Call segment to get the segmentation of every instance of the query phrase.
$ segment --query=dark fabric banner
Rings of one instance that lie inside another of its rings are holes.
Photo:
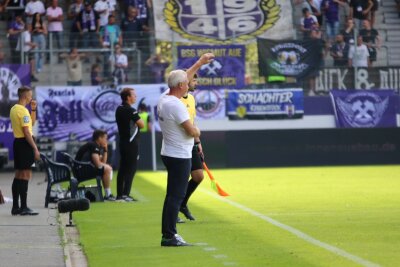
[[[394,91],[392,90],[359,90],[355,91],[345,90],[332,90],[330,93],[335,114],[336,126],[340,128],[363,128],[386,127],[396,127],[396,105],[394,97],[393,99]]]
[[[258,45],[259,71],[260,76],[269,76],[276,75],[293,77],[298,78],[303,78],[315,72],[320,68],[322,61],[321,53],[322,47],[321,40],[309,40],[305,41],[293,40],[286,40],[280,41],[258,38]]]
[[[224,89],[228,88],[233,89],[240,89],[244,87],[245,83],[245,52],[246,50],[244,45],[225,45],[215,46],[198,45],[194,46],[178,46],[178,68],[182,69],[186,69],[192,66],[199,58],[203,54],[209,52],[214,52],[215,58],[212,62],[201,67],[198,72],[199,76],[198,79],[198,89]]]

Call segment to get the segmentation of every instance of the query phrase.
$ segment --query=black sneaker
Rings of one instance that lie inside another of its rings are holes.
[[[29,215],[31,216],[38,215],[39,213],[33,210],[28,207],[24,207],[26,208],[21,208],[20,211],[20,215],[23,216]]]
[[[169,239],[163,237],[161,241],[161,246],[177,247],[182,246],[192,246],[192,245],[186,242],[180,235],[176,234],[175,233],[174,237],[173,237]]]
[[[15,208],[13,207],[11,211],[11,215],[14,216],[19,215],[21,213],[21,209],[19,208]]]
[[[175,222],[180,223],[185,223],[185,221],[179,217],[177,217],[177,221]]]
[[[31,81],[34,82],[38,82],[39,80],[33,75],[31,75]]]
[[[195,219],[190,212],[187,206],[183,206],[180,208],[180,212],[184,214],[187,219],[191,220],[195,220]]]
[[[108,196],[104,196],[104,201],[116,201],[116,198],[111,194]]]

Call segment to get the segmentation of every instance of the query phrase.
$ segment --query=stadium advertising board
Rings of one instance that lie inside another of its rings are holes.
[[[258,48],[259,70],[260,76],[271,76],[276,75],[300,78],[304,77],[319,70],[322,60],[322,53],[318,53],[318,51],[322,51],[322,47],[320,42],[313,41],[309,40],[307,41],[291,40],[277,41],[266,39],[258,39]]]
[[[252,90],[228,90],[227,103],[227,113],[230,119],[256,119],[279,118],[300,118],[304,115],[303,98],[303,93],[302,89],[296,88],[291,89],[274,89]]]
[[[56,141],[68,141],[72,136],[74,140],[82,141],[90,139],[94,129],[102,129],[108,132],[109,140],[114,140],[117,132],[117,126],[115,120],[115,111],[117,107],[121,102],[119,91],[122,88],[114,89],[110,89],[93,86],[72,87],[68,86],[57,86],[53,87],[45,86],[36,88],[38,107],[39,136],[51,137]],[[197,117],[199,120],[204,119],[219,119],[225,117],[225,111],[224,90],[201,90],[194,93],[197,103]],[[157,122],[156,109],[159,97],[167,88],[165,84],[151,84],[147,85],[125,85],[122,87],[134,87],[137,95],[137,102],[134,106],[136,109],[139,103],[144,103],[148,108],[154,119],[156,129],[160,128]]]
[[[30,85],[30,68],[29,64],[0,64],[0,84],[1,88],[0,99],[0,144],[9,149],[10,159],[13,159],[13,151],[12,146],[13,138],[13,134],[11,126],[11,122],[9,118],[9,113],[11,108],[18,100],[18,88],[22,85]]]
[[[245,45],[230,45],[212,46],[198,45],[196,46],[178,46],[178,68],[183,69],[187,69],[195,63],[202,54],[209,52],[214,53],[215,58],[212,62],[201,67],[198,72],[199,76],[198,79],[198,89],[214,89],[225,88],[240,89],[245,86]]]
[[[277,0],[249,0],[243,1],[221,0],[212,1],[204,0],[160,0],[154,7],[154,13],[156,34],[156,38],[160,40],[178,42],[189,43],[232,44],[247,41],[254,41],[257,36],[273,39],[283,39],[293,37],[293,27],[291,9],[291,1]]]
[[[332,90],[331,93],[332,102],[334,107],[336,124],[337,128],[354,128],[395,127],[397,126],[396,117],[396,105],[394,97],[393,99],[394,91],[392,90],[358,90],[356,91]]]
[[[321,92],[327,92],[332,89],[351,89],[355,88],[364,89],[372,89],[376,90],[383,89],[393,89],[398,95],[400,92],[400,67],[373,67],[369,68],[358,68],[354,79],[354,68],[325,68],[319,71],[319,75],[316,81],[316,91]]]

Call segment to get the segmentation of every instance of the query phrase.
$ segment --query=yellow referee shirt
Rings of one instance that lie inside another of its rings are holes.
[[[30,114],[27,108],[19,104],[15,104],[11,109],[10,114],[10,118],[14,135],[15,138],[24,138],[23,127],[27,126],[31,135],[32,135],[32,122]]]
[[[189,113],[190,119],[193,125],[196,115],[196,109],[194,96],[189,93],[186,98],[183,97],[180,99],[186,107]]]

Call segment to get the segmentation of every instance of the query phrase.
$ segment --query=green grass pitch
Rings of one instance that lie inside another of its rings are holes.
[[[267,168],[247,169],[211,170],[218,182],[232,196],[225,198],[219,197],[211,188],[206,173],[205,179],[190,201],[189,206],[197,220],[178,225],[178,232],[194,247],[166,248],[160,246],[161,234],[161,211],[165,194],[166,172],[138,172],[134,182],[133,195],[141,200],[136,203],[93,203],[88,212],[74,212],[74,219],[79,229],[81,242],[91,267],[128,266],[183,266],[208,266],[341,266],[400,266],[400,166],[353,166],[348,167]]]

